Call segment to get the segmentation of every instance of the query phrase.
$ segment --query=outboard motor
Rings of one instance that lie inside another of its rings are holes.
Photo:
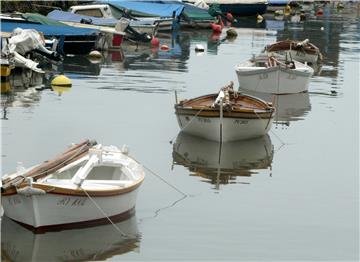
[[[129,25],[129,20],[125,18],[121,18],[115,27],[115,30],[119,31],[123,31],[127,33],[127,37],[132,40],[146,43],[151,41],[152,37],[152,36],[146,33],[140,33],[133,28]]]

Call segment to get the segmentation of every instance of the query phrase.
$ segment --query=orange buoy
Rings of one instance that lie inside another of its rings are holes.
[[[151,40],[151,45],[154,46],[159,46],[160,42],[159,41],[156,37],[153,37]]]
[[[215,24],[216,23],[211,23],[211,27],[213,31],[213,32],[220,33],[221,33],[222,29],[221,25]]]
[[[163,44],[165,45],[161,45],[160,48],[160,49],[164,51],[168,51],[170,49],[167,45]]]

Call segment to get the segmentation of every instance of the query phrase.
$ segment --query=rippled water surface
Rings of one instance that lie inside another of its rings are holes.
[[[219,39],[206,30],[186,31],[160,36],[161,43],[171,46],[170,51],[152,50],[144,47],[124,46],[123,51],[104,54],[103,61],[93,62],[84,57],[69,57],[56,69],[72,78],[73,88],[60,90],[23,88],[32,84],[49,86],[47,80],[34,75],[15,74],[11,79],[12,93],[1,96],[2,114],[2,174],[12,172],[19,160],[27,167],[60,153],[68,144],[87,138],[94,138],[102,144],[129,145],[131,154],[145,166],[147,175],[138,196],[135,216],[117,226],[135,237],[125,240],[109,225],[100,227],[35,235],[7,218],[2,217],[2,256],[10,261],[139,260],[340,260],[359,260],[359,98],[360,26],[355,9],[347,15],[335,13],[319,18],[313,17],[302,23],[292,23],[268,19],[261,24],[249,23],[254,29],[237,28],[238,38],[227,41],[222,34]],[[324,59],[312,78],[308,93],[262,98],[272,100],[277,108],[275,122],[268,136],[252,140],[227,143],[223,146],[220,167],[218,163],[218,147],[216,143],[181,134],[174,114],[175,90],[179,99],[188,98],[214,92],[231,81],[237,84],[234,66],[260,52],[265,45],[288,38],[301,40],[307,38],[321,49]],[[195,44],[203,44],[205,53],[195,53]],[[264,31],[266,27],[278,28],[274,31]],[[159,176],[173,186],[164,183]]]

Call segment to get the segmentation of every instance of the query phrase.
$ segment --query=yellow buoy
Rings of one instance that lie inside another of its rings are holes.
[[[54,86],[71,87],[72,85],[71,80],[67,77],[63,75],[59,75],[55,77],[54,78],[51,82],[51,85]]]

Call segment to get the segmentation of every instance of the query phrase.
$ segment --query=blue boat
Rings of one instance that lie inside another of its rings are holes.
[[[183,2],[179,2],[178,0],[136,0],[146,3],[152,2],[150,3],[165,4],[173,4],[177,5],[181,4],[185,7],[180,15],[180,23],[182,27],[207,28],[211,28],[210,24],[216,21],[216,20],[213,16],[209,14],[208,10],[201,8],[198,7],[194,5]]]
[[[285,6],[289,4],[290,0],[268,0],[268,6],[267,10],[270,11],[282,10],[286,7]]]
[[[6,20],[8,21],[1,20],[1,31],[10,33],[16,28],[29,29],[33,29],[44,34],[45,38],[50,39],[55,38],[59,40],[59,45],[57,48],[57,52],[64,54],[87,54],[94,49],[97,41],[99,32],[97,30],[81,28],[78,28],[66,25],[60,26],[47,25],[23,21],[22,22],[16,21]]]
[[[126,9],[132,13],[135,16],[139,17],[144,16],[142,17],[156,16],[164,18],[173,18],[177,19],[181,14],[183,12],[184,6],[181,2],[177,4],[172,3],[166,4],[168,3],[158,3],[150,1],[136,1],[115,0],[101,1],[116,7],[122,10]]]
[[[218,6],[222,13],[228,13],[228,12],[235,16],[254,16],[260,14],[260,15],[265,13],[267,9],[268,4],[268,0],[204,0],[204,2],[210,6]],[[194,0],[189,0],[189,2],[194,2]]]

